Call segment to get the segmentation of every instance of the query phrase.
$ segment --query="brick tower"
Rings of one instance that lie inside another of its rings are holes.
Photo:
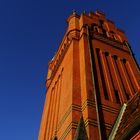
[[[99,140],[114,139],[123,135],[119,130],[123,130],[126,134],[124,138],[128,137],[128,127],[121,127],[126,123],[120,124],[126,116],[127,119],[127,112],[131,113],[130,110],[137,114],[139,120],[140,116],[139,113],[135,112],[136,109],[140,110],[139,96],[140,82],[140,75],[139,68],[133,55],[131,48],[123,31],[117,28],[114,23],[106,18],[104,13],[97,11],[94,13],[84,13],[79,16],[75,12],[67,18],[68,28],[56,53],[52,60],[49,63],[48,70],[48,74],[46,82],[47,91],[46,96],[38,140]],[[133,131],[133,138],[139,134],[139,129],[136,129],[140,126],[140,122],[137,127],[134,127],[136,131]],[[137,119],[133,119],[132,123],[135,124]],[[135,110],[132,107],[135,102]],[[132,119],[128,121],[131,122]]]

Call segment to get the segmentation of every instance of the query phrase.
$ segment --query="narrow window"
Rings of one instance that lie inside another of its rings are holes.
[[[113,56],[115,61],[116,59],[117,61],[117,56],[116,55]]]
[[[126,64],[126,59],[123,59],[123,63]]]
[[[124,67],[128,76],[130,82],[134,92],[136,92],[134,83],[131,81],[133,81],[130,76],[130,74],[127,68],[126,63],[127,63],[125,58],[124,60],[123,58]]]
[[[103,35],[106,36],[107,36],[106,30],[104,29],[102,29]]]
[[[119,91],[115,89],[115,94],[117,103],[120,104],[121,103],[120,100],[118,92]]]
[[[107,52],[105,52],[105,56],[108,56],[110,54]]]
[[[100,56],[100,50],[97,48],[96,50],[98,62],[101,76],[102,84],[104,92],[104,96],[106,100],[110,100],[109,99],[106,86],[104,75],[102,66]]]
[[[116,39],[114,35],[113,34],[112,36],[115,41]]]
[[[57,139],[56,135],[53,139],[53,140],[57,140]]]
[[[99,23],[99,28],[103,29],[102,30],[103,35],[106,36],[107,36],[106,31],[103,27],[103,25],[104,21],[102,20],[100,20]]]
[[[96,26],[94,29],[96,30],[94,31],[98,33],[98,30]]]
[[[128,101],[130,98],[128,93],[126,93],[126,97]]]
[[[103,20],[99,20],[99,27],[102,28],[103,28],[103,25],[104,21]]]

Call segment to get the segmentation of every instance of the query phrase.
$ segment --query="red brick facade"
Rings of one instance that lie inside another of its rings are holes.
[[[53,139],[64,140],[73,140],[81,117],[83,117],[87,135],[89,140],[98,140],[102,138],[106,140],[118,115],[121,105],[131,99],[140,88],[140,77],[139,68],[137,65],[130,47],[123,31],[117,28],[113,22],[107,19],[103,13],[96,11],[98,12],[86,14],[84,13],[79,16],[75,13],[69,16],[68,21],[68,28],[58,49],[55,55],[49,64],[48,75],[46,82],[47,90],[40,130],[38,140],[49,140]]]
[[[131,139],[132,140],[140,140],[140,131],[136,133]]]

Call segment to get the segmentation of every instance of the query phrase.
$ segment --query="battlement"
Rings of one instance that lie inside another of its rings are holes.
[[[92,26],[97,32],[101,33],[101,31],[106,32],[106,34],[107,36],[115,39],[121,42],[126,41],[127,41],[127,39],[124,33],[125,32],[118,28],[117,28],[114,22],[106,18],[106,16],[103,12],[99,11],[95,11],[97,12],[91,12],[87,13],[85,12],[80,15],[79,15],[75,12],[71,15],[68,17],[67,21],[68,25],[68,29],[69,31],[72,30],[76,29],[80,31],[84,24],[85,25]]]

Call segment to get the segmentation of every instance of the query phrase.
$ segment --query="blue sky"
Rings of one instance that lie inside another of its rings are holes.
[[[106,0],[68,0],[70,1],[62,0],[58,1],[48,0],[1,0],[0,3],[0,140],[37,140],[43,108],[46,90],[45,85],[45,80],[47,72],[48,61],[52,58],[60,43],[65,31],[67,27],[66,21],[67,17],[71,14],[74,8],[79,14],[85,10],[88,12],[93,11],[98,9],[104,12],[108,18],[115,22],[118,27],[124,30],[126,34],[134,52],[139,64],[140,64],[140,54],[139,56],[140,48],[140,17],[139,15],[140,11],[139,4],[140,6],[140,1],[136,0],[131,1],[123,0],[112,1]]]

